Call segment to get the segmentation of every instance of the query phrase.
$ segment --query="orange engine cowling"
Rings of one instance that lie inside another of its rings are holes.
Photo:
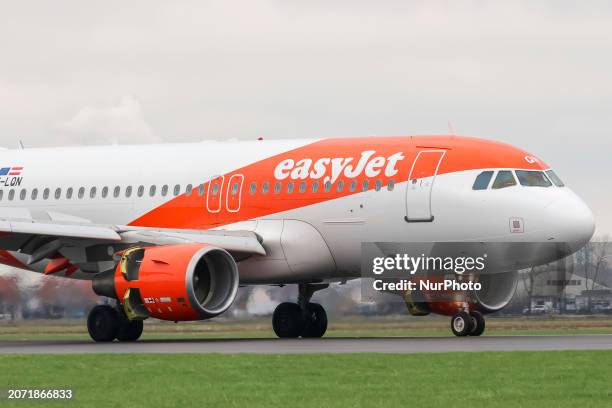
[[[432,313],[443,315],[453,315],[462,309],[466,302],[470,310],[477,310],[483,313],[491,313],[500,310],[509,304],[516,290],[518,275],[518,271],[510,271],[506,272],[475,275],[475,280],[481,284],[481,290],[472,292],[447,290],[448,291],[433,291],[429,292],[423,291],[416,294],[408,292],[402,294],[411,315],[425,315]],[[431,276],[424,279],[434,282],[443,282],[444,276]]]
[[[239,280],[237,265],[232,256],[226,250],[205,244],[193,243],[147,247],[134,247],[124,251],[113,275],[101,276],[93,282],[94,291],[99,294],[118,298],[128,318],[132,320],[153,317],[164,320],[179,321],[208,319],[225,312],[232,304],[236,296]]]

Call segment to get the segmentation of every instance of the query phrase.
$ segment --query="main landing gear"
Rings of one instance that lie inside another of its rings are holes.
[[[299,337],[308,338],[320,338],[325,334],[327,327],[327,315],[324,308],[319,304],[310,302],[311,297],[316,291],[327,288],[329,284],[300,284],[299,287],[298,303],[285,302],[278,305],[274,312],[272,321],[274,331],[279,338],[295,338]]]
[[[485,331],[485,320],[481,312],[475,311],[468,312],[464,311],[460,311],[451,318],[451,329],[455,335],[460,337],[467,336],[479,336]]]
[[[143,320],[128,320],[123,312],[109,305],[98,305],[93,308],[88,315],[87,324],[88,331],[92,339],[97,342],[111,342],[115,339],[122,341],[136,341],[141,335],[143,331]]]

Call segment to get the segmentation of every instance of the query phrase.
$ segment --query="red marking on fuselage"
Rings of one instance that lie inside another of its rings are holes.
[[[136,219],[129,225],[138,226],[168,228],[207,229],[290,210],[362,192],[364,180],[368,182],[368,189],[373,189],[377,181],[384,187],[392,180],[397,183],[406,181],[413,162],[420,151],[436,149],[447,151],[438,169],[438,174],[485,168],[514,168],[543,170],[548,166],[537,159],[526,161],[525,157],[535,158],[525,151],[503,143],[472,138],[451,136],[437,136],[425,137],[415,136],[411,137],[376,137],[352,139],[331,139],[315,142],[248,165],[213,179],[211,183],[204,181],[201,196],[197,187],[189,195],[183,194],[170,200]],[[328,167],[317,173],[313,167],[307,177],[302,179],[304,173],[296,169],[295,178],[275,179],[279,164],[286,175],[283,162],[296,164],[290,168],[294,171],[298,163],[303,164],[305,159],[313,164],[317,161]],[[369,159],[381,158],[373,167],[379,171],[375,177],[368,177],[365,171],[350,177],[363,154],[374,150]],[[384,160],[400,153],[402,160],[396,160],[394,171],[386,171]],[[324,180],[332,178],[334,181],[329,191],[325,191]],[[249,194],[251,183],[256,185],[257,194]],[[262,184],[268,182],[268,193],[262,193]],[[280,192],[275,192],[276,183],[280,183]],[[340,174],[332,174],[336,164],[336,170],[341,169]],[[233,187],[229,180],[236,180],[237,187]],[[313,191],[314,182],[318,182],[317,192]],[[421,173],[419,178],[434,175]],[[321,173],[322,177],[313,179]],[[238,184],[243,177],[242,185]]]

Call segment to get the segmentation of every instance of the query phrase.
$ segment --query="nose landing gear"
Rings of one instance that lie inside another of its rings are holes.
[[[274,312],[272,321],[274,331],[279,338],[320,338],[325,334],[327,327],[327,315],[324,308],[319,304],[310,302],[311,297],[316,291],[327,288],[329,284],[299,284],[299,294],[297,303],[285,302],[278,305]]]

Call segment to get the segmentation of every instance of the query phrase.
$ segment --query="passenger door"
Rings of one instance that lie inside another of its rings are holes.
[[[435,219],[431,211],[431,194],[436,175],[445,153],[445,150],[422,150],[418,154],[412,166],[408,179],[406,194],[406,213],[405,220],[408,222],[430,222]]]

